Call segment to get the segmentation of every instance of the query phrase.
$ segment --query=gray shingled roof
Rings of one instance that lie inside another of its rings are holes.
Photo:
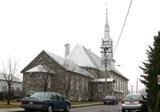
[[[95,54],[89,50],[87,49],[83,46],[79,44],[77,44],[73,50],[71,52],[66,58],[62,58],[62,57],[45,50],[44,52],[47,54],[54,60],[69,71],[70,71],[80,74],[90,77],[92,77],[93,79],[93,77],[89,72],[82,68],[80,67],[85,67],[94,68],[99,70],[104,71],[104,67],[101,64],[101,58],[99,57]],[[121,74],[118,70],[113,67],[115,66],[111,67],[109,71],[111,72],[115,72],[118,75],[126,79],[127,79],[126,77]],[[40,66],[39,65],[27,71],[28,72],[32,71],[36,71],[38,70]]]
[[[76,46],[67,57],[67,59],[71,60],[78,65],[82,67],[86,67],[98,69],[102,71],[104,71],[104,68],[101,64],[101,58],[99,57],[95,54],[89,50],[87,49],[83,46],[79,44],[76,45]],[[118,73],[116,74],[128,80],[125,76],[123,76],[114,66],[112,67],[111,67],[109,71],[111,72],[112,71],[116,73]]]
[[[93,77],[89,72],[84,69],[80,67],[71,60],[63,58],[50,52],[46,51],[43,52],[45,52],[54,60],[59,63],[59,64],[65,68],[69,71],[70,71],[80,74],[93,78]]]
[[[42,65],[41,64],[39,65],[34,67],[26,71],[27,72],[43,72],[48,73],[46,72],[52,73],[56,73],[54,71],[47,67],[48,66]]]
[[[114,82],[115,79],[113,78],[96,78],[98,79],[93,79],[92,82]]]
[[[87,67],[99,69],[100,65],[101,65],[100,60],[100,58],[96,55],[81,45],[79,44],[76,45],[76,46],[67,57],[67,59],[70,59],[71,60],[78,65],[83,67]]]

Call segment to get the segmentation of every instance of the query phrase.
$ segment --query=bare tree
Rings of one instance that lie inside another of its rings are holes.
[[[6,82],[8,87],[8,91],[7,104],[9,105],[10,104],[11,94],[11,89],[12,85],[15,80],[17,75],[16,76],[17,68],[17,61],[13,60],[10,58],[9,57],[6,65],[6,66],[3,64],[2,63],[3,67],[3,71],[2,69],[1,74],[4,78]]]
[[[37,74],[31,74],[34,75],[38,76],[32,79],[37,85],[39,85],[43,92],[44,91],[45,92],[46,90],[47,92],[49,88],[51,81],[50,83],[51,79],[50,80],[51,76],[51,74],[52,76],[54,72],[49,68],[45,65],[44,64],[40,64],[38,67],[39,73]]]
[[[68,100],[69,97],[69,94],[71,90],[72,85],[73,87],[74,82],[76,82],[74,79],[74,78],[71,73],[72,72],[76,69],[76,66],[73,62],[66,60],[64,62],[63,68],[64,67],[63,71],[62,69],[61,72],[56,75],[58,75],[58,79],[59,79],[62,86],[62,88],[64,91],[65,96]]]
[[[38,80],[41,87],[42,87],[43,91],[48,91],[48,87],[50,86],[50,82],[51,74],[55,73],[49,68],[45,65],[42,65],[42,68],[39,68],[42,73],[40,76],[40,80]]]
[[[57,74],[56,76],[57,80],[56,78],[54,83],[53,81],[52,84],[57,82],[55,81],[59,81],[58,84],[59,82],[62,88],[60,89],[63,89],[65,96],[67,99],[69,96],[69,94],[71,90],[71,86],[73,85],[74,81],[73,77],[71,73],[72,72],[74,71],[76,67],[74,63],[70,61],[66,60],[65,59],[63,66],[63,68],[59,68],[62,70],[58,70],[58,67],[55,67],[55,72],[45,65],[40,65],[43,66],[39,68],[40,72],[42,73],[37,81],[39,82],[37,82],[41,87],[42,89],[43,87],[43,91],[47,91],[49,84],[50,86],[51,80],[50,82],[51,75],[56,74]]]

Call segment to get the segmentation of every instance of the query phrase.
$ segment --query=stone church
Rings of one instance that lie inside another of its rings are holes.
[[[103,99],[104,96],[109,95],[115,95],[119,99],[123,98],[128,92],[128,79],[117,70],[115,69],[114,65],[115,61],[113,58],[113,43],[110,37],[110,33],[109,28],[107,10],[106,13],[106,20],[105,24],[104,37],[102,41],[100,52],[101,52],[101,58],[83,46],[79,44],[76,45],[74,49],[70,53],[70,45],[65,43],[65,57],[62,57],[48,51],[44,50],[29,63],[21,72],[23,75],[23,90],[26,95],[28,95],[38,91],[54,91],[58,92],[62,94],[69,99],[73,101],[99,100]]]

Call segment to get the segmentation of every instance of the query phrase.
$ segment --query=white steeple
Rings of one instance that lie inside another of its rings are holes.
[[[106,9],[106,17],[105,21],[104,34],[104,40],[110,40],[110,32],[108,20],[108,16],[107,7]]]
[[[106,9],[106,16],[105,21],[104,34],[104,38],[102,38],[101,51],[101,59],[102,65],[104,65],[108,68],[106,69],[113,67],[114,62],[113,57],[113,43],[111,38],[110,37],[110,29],[108,20],[108,16],[107,7]]]

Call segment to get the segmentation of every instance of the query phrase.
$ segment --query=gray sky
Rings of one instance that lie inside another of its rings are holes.
[[[99,56],[100,56],[100,52],[101,38],[103,37],[104,31],[106,2],[108,9],[108,14],[110,29],[110,34],[115,46],[125,17],[129,6],[130,0],[50,0],[9,0],[0,0],[0,60],[5,60],[9,57],[13,57],[19,61],[19,71],[23,69],[27,64],[43,50],[47,50],[56,54],[64,57],[64,44],[68,42],[71,46],[71,50],[78,43],[86,47]],[[130,80],[128,85],[135,85],[137,77],[138,77],[143,73],[138,66],[142,65],[142,61],[146,60],[146,50],[148,47],[148,45],[152,45],[153,40],[153,36],[156,35],[160,28],[160,16],[158,11],[160,11],[160,6],[159,8],[160,0],[133,0],[133,2],[127,22],[125,28],[118,46],[114,55],[114,59],[116,60],[116,65],[120,64],[122,67],[115,67]]]

